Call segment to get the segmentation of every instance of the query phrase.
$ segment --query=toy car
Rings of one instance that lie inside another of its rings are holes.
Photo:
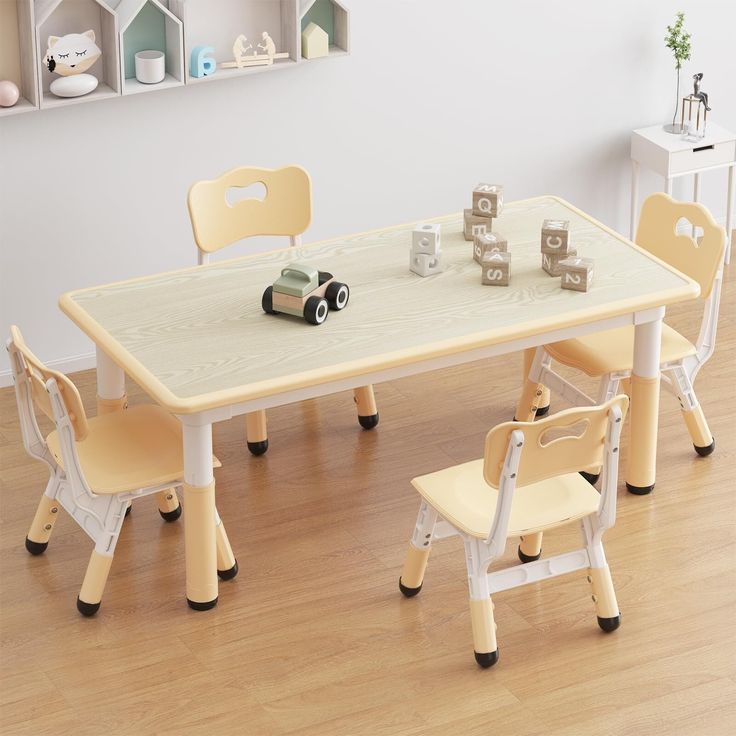
[[[316,325],[322,324],[326,319],[330,309],[339,311],[347,305],[349,298],[349,289],[347,285],[336,281],[330,273],[320,271],[306,264],[293,263],[282,269],[280,277],[263,292],[262,303],[263,312],[269,314],[285,313],[304,318],[308,323]]]

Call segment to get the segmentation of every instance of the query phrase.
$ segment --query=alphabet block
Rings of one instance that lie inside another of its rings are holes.
[[[508,286],[510,278],[510,262],[511,258],[510,253],[498,252],[484,254],[481,262],[482,272],[481,282],[485,285]]]
[[[508,253],[508,244],[505,238],[498,233],[488,232],[474,236],[473,247],[473,259],[480,264],[485,253],[499,252]]]
[[[542,253],[542,269],[551,276],[556,277],[560,277],[560,269],[559,265],[561,261],[577,255],[577,250],[570,248],[567,254],[556,254]]]
[[[503,185],[479,183],[473,190],[473,202],[472,213],[477,216],[494,217],[498,217],[502,211],[503,203]]]
[[[441,253],[433,254],[416,253],[412,250],[410,253],[410,270],[420,276],[425,277],[436,273],[440,273],[443,269],[443,265],[441,261]]]
[[[464,209],[464,236],[466,241],[472,241],[475,235],[479,235],[491,231],[492,227],[492,217],[474,215],[471,209]]]
[[[567,254],[569,246],[569,221],[561,220],[552,220],[548,219],[543,221],[541,236],[541,252],[552,254]]]
[[[591,259],[576,257],[572,257],[560,261],[559,266],[561,274],[561,288],[566,289],[587,292],[592,284],[594,269],[594,261]]]
[[[439,224],[421,223],[414,228],[412,235],[412,249],[415,254],[421,253],[431,255],[439,254],[441,247],[440,248],[441,233]]]

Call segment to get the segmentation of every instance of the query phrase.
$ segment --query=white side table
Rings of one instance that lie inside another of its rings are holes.
[[[631,142],[632,171],[630,237],[634,239],[637,216],[638,192],[640,165],[645,166],[664,177],[666,194],[671,194],[673,178],[694,174],[693,201],[698,202],[700,194],[700,173],[729,166],[727,198],[726,231],[728,240],[725,261],[729,264],[733,227],[734,172],[736,168],[736,134],[709,122],[705,137],[697,142],[682,140],[682,136],[665,133],[661,124],[633,131]]]

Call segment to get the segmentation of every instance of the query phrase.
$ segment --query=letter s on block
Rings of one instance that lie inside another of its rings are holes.
[[[208,55],[214,53],[214,48],[209,46],[197,46],[192,49],[190,64],[190,73],[192,77],[201,77],[213,74],[216,70],[216,60]]]

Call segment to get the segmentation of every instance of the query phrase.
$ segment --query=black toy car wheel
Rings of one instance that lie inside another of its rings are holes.
[[[348,285],[338,282],[333,282],[328,285],[325,293],[325,297],[327,300],[331,309],[338,311],[344,308],[348,302],[350,293]]]
[[[304,309],[304,318],[308,323],[316,325],[322,324],[326,319],[328,315],[329,309],[328,303],[326,299],[316,296],[312,296],[307,299]]]
[[[262,308],[265,313],[270,314],[278,314],[273,308],[273,287],[269,285],[264,292],[262,298]]]

